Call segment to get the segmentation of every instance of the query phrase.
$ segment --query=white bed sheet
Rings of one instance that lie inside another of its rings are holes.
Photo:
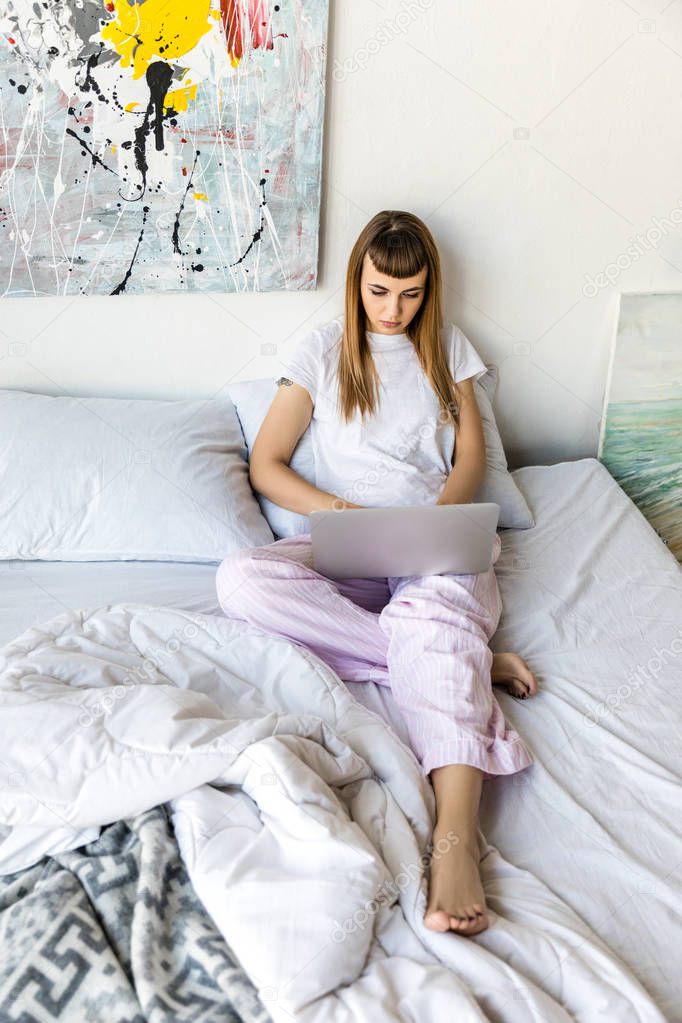
[[[121,562],[91,562],[19,561],[0,562],[0,646],[10,642],[26,629],[44,622],[66,611],[126,602],[147,603],[209,614],[222,614],[216,595],[215,580],[218,564],[131,561]]]
[[[536,529],[508,536],[496,567],[504,604],[503,616],[490,648],[519,651],[539,678],[539,696],[521,703],[502,693],[499,699],[508,720],[528,741],[537,762],[527,770],[484,786],[480,828],[507,859],[540,878],[587,922],[634,973],[672,1023],[682,1020],[682,568],[653,529],[597,459],[584,459],[577,462],[520,469],[514,474],[536,517]]]
[[[480,816],[481,830],[506,860],[538,877],[580,915],[631,970],[672,1023],[682,1021],[682,985],[679,950],[682,939],[682,806],[680,782],[682,755],[682,570],[656,534],[597,459],[587,459],[550,466],[526,467],[513,473],[530,504],[538,524],[530,531],[502,531],[502,551],[496,567],[504,604],[503,616],[491,648],[521,652],[539,678],[539,696],[521,703],[495,690],[508,721],[524,736],[536,763],[521,773],[484,784]],[[136,601],[219,615],[214,586],[216,566],[158,563],[95,563],[11,562],[0,565],[0,644],[65,610]],[[402,738],[406,733],[389,691],[372,683],[347,683],[349,690],[360,702],[383,715]]]

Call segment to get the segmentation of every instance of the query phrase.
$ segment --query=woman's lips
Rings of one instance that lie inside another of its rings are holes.
[[[395,323],[390,322],[386,321],[380,321],[382,324],[388,327],[394,327],[398,325],[399,325],[399,321]]]

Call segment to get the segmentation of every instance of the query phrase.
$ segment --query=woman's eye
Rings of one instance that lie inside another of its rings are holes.
[[[383,297],[384,293],[382,292],[371,291],[371,294],[376,297]],[[406,298],[410,299],[414,299],[418,297],[418,295],[405,295]]]

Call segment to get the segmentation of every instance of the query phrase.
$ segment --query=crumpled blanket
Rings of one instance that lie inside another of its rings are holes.
[[[193,887],[275,1023],[385,1023],[389,1021],[543,1023],[666,1023],[641,985],[588,926],[539,879],[503,859],[480,831],[481,873],[492,925],[475,937],[430,932],[424,925],[429,847],[434,820],[434,794],[414,755],[385,722],[354,699],[335,673],[303,647],[226,618],[139,604],[120,604],[64,614],[26,632],[0,651],[0,747],[6,783],[0,789],[0,822],[9,828],[0,846],[0,874],[93,839],[91,830],[168,803],[179,848]]]

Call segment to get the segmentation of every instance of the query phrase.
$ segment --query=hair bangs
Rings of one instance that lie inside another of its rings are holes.
[[[379,273],[399,279],[404,279],[418,275],[427,262],[427,254],[419,239],[413,233],[397,229],[391,229],[377,235],[370,244],[367,250],[372,262]]]

